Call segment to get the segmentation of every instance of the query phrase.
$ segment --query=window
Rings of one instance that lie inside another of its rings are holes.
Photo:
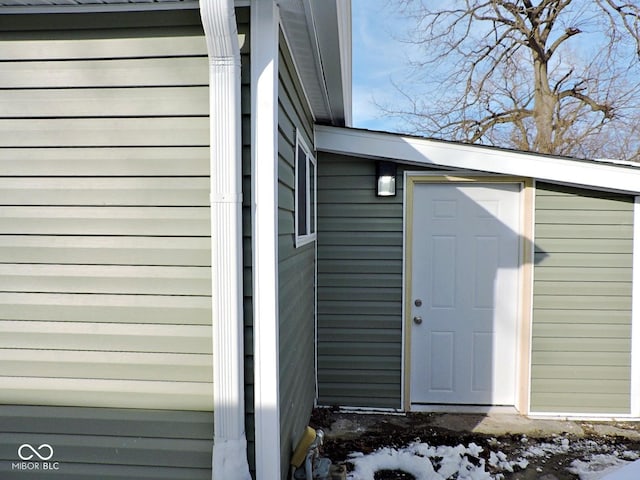
[[[316,236],[316,161],[299,133],[296,134],[295,184],[295,221],[296,247],[304,245],[315,240]]]

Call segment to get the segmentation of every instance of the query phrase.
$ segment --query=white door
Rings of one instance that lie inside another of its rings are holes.
[[[415,187],[412,220],[412,277],[409,291],[411,306],[411,331],[410,398],[412,404],[508,405],[515,405],[516,381],[516,354],[520,252],[520,184],[447,184],[417,183]]]

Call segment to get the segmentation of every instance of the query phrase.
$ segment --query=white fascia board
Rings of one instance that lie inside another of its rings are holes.
[[[338,33],[340,62],[341,63],[342,85],[344,108],[344,120],[347,127],[352,126],[352,29],[352,23],[351,0],[337,0]]]
[[[372,158],[387,159],[419,165],[479,171],[532,178],[551,182],[632,194],[640,193],[640,167],[548,156],[531,153],[510,151],[487,147],[445,142],[387,133],[336,127],[316,126],[316,149],[320,151]]]
[[[345,90],[346,81],[351,81],[350,76],[344,76],[350,71],[350,47],[351,43],[350,30],[350,2],[346,0],[324,0],[312,2],[311,8],[313,15],[309,26],[310,34],[313,38],[318,50],[318,55],[320,80],[324,88],[332,125],[347,125],[346,120],[350,113],[351,104],[350,93],[350,86]],[[349,68],[345,69],[347,61],[349,64]]]
[[[280,449],[279,348],[278,261],[278,146],[278,63],[279,11],[273,0],[254,0],[251,9],[251,110],[252,216],[253,290],[255,446],[256,480],[272,480],[281,478]]]

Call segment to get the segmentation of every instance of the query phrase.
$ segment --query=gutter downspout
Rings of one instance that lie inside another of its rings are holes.
[[[242,261],[241,115],[240,51],[233,0],[200,0],[200,12],[207,45],[209,65],[210,127],[210,173],[212,289],[213,367],[214,441],[212,460],[212,478],[216,480],[234,479],[251,480],[248,463],[244,415],[244,377]]]

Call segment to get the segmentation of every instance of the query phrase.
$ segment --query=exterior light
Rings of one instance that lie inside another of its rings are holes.
[[[396,179],[397,167],[395,163],[391,162],[379,161],[376,166],[376,195],[383,197],[396,195]]]

